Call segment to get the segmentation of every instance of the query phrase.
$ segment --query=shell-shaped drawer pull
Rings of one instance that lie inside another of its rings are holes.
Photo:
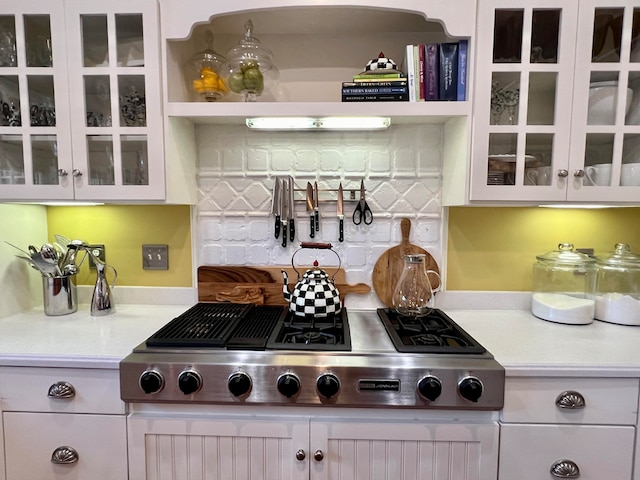
[[[74,398],[76,393],[75,388],[69,383],[64,381],[60,381],[55,383],[50,386],[47,394],[49,398],[64,399],[69,399]]]
[[[580,409],[585,408],[586,404],[585,400],[582,394],[576,391],[565,391],[558,395],[555,402],[557,407],[564,409]]]
[[[580,475],[580,471],[576,463],[570,460],[566,459],[556,461],[550,468],[550,472],[554,477],[561,478],[578,478]]]
[[[73,448],[69,446],[62,446],[55,449],[51,457],[51,463],[68,465],[77,463],[79,458],[78,452]]]

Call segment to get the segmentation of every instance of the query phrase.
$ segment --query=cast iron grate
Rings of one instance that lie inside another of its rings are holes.
[[[340,313],[326,318],[298,317],[289,311],[284,321],[279,323],[272,333],[267,343],[267,348],[274,350],[334,351],[351,351],[351,340],[346,308],[343,308]]]
[[[238,323],[227,343],[227,349],[244,350],[265,350],[267,341],[278,322],[283,321],[287,314],[287,307],[283,306],[256,306],[249,315]]]

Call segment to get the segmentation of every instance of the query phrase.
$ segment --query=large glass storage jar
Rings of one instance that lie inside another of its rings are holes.
[[[595,318],[607,322],[625,325],[640,325],[640,255],[632,253],[629,244],[617,243],[615,247],[615,251],[597,258],[598,269],[596,287],[596,301]]]
[[[576,251],[571,243],[560,243],[557,250],[538,256],[533,268],[533,287],[531,308],[532,312],[536,317],[553,322],[568,324],[588,324],[593,321],[595,312],[595,292],[597,268],[595,259]]]
[[[228,93],[228,89],[223,79],[223,69],[226,62],[225,57],[213,50],[213,34],[210,30],[206,30],[205,35],[206,49],[193,55],[190,61],[190,67],[193,74],[191,80],[191,88],[201,99],[211,102],[218,100]]]

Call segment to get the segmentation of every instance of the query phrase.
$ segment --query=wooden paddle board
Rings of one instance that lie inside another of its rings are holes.
[[[426,266],[427,270],[432,270],[439,273],[439,269],[437,263],[429,253],[421,247],[411,244],[409,240],[411,225],[411,220],[404,217],[401,221],[401,234],[402,238],[400,244],[385,251],[377,261],[373,269],[372,278],[373,287],[380,301],[388,307],[392,307],[392,299],[393,291],[399,279],[404,267],[404,256],[408,254],[426,254]],[[436,276],[430,275],[430,282],[434,290],[440,286],[440,282]]]

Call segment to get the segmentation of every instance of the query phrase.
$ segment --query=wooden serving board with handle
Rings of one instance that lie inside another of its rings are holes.
[[[373,287],[380,301],[388,307],[392,307],[392,299],[393,291],[399,279],[404,267],[404,256],[408,254],[426,254],[426,266],[427,270],[432,270],[439,273],[438,265],[431,255],[424,249],[409,242],[409,238],[411,226],[411,220],[404,217],[401,221],[401,234],[402,238],[400,244],[385,251],[377,261],[373,269],[372,278]],[[429,275],[433,290],[439,287],[440,283],[435,276]]]
[[[292,292],[298,277],[294,269],[290,266],[277,267],[271,266],[206,266],[198,267],[198,302],[217,302],[228,301],[232,303],[253,303],[257,305],[287,305],[282,289],[284,280],[281,270],[284,269],[288,275],[289,287]],[[346,284],[345,271],[341,268],[337,271],[332,266],[325,269],[330,279],[335,271],[334,283],[339,292],[344,305],[346,295],[354,293],[363,294],[370,292],[371,287],[363,283],[353,284]],[[302,274],[312,267],[295,266]]]

